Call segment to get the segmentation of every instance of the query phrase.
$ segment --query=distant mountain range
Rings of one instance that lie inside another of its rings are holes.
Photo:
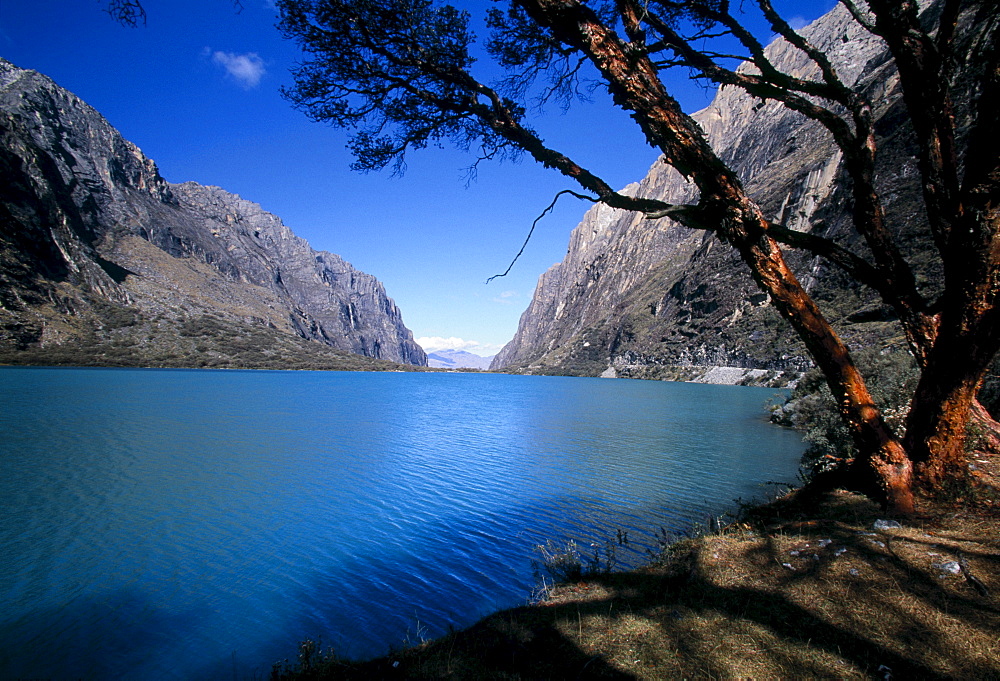
[[[428,366],[435,368],[462,368],[489,369],[494,356],[484,357],[464,351],[445,349],[428,353]]]
[[[97,111],[46,77],[0,60],[0,362],[143,366],[203,366],[269,368],[391,368],[388,362],[425,367],[427,356],[403,323],[401,313],[375,276],[357,270],[334,253],[317,251],[262,207],[216,187],[165,182],[153,161],[120,135]]]

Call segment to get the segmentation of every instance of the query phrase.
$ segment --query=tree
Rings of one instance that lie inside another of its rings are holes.
[[[772,30],[812,60],[819,78],[803,78],[779,70],[727,0],[512,0],[504,10],[489,10],[486,52],[506,73],[495,86],[474,77],[470,14],[429,0],[278,0],[283,35],[298,42],[308,58],[295,71],[295,84],[285,95],[311,118],[356,131],[351,143],[356,170],[401,169],[407,152],[444,139],[477,152],[481,161],[526,153],[577,182],[591,200],[713,233],[736,249],[758,285],[801,338],[829,385],[859,455],[834,478],[902,512],[913,511],[915,485],[932,492],[965,474],[964,439],[979,383],[1000,346],[1000,145],[996,134],[1000,88],[1000,33],[995,5],[987,0],[941,0],[921,16],[913,0],[843,1],[857,22],[886,41],[895,61],[917,141],[927,217],[944,273],[940,297],[925,299],[889,228],[875,183],[876,135],[871,101],[845,85],[827,56],[792,29],[767,0],[753,0]],[[759,98],[775,100],[823,125],[843,152],[852,187],[854,225],[873,255],[869,260],[815,234],[794,232],[768,220],[735,174],[713,151],[701,130],[669,93],[665,72],[680,66],[716,83],[740,87]],[[654,198],[622,196],[593,172],[547,144],[527,124],[528,100],[569,102],[581,89],[587,69],[596,74],[618,106],[628,112],[661,157],[695,185],[701,195],[694,205],[671,205]],[[848,349],[786,263],[783,246],[820,254],[875,291],[895,311],[921,372],[902,441],[885,424]],[[961,79],[975,79],[976,101],[962,137],[955,114],[954,89]],[[724,52],[708,48],[722,39],[737,47]],[[738,59],[747,60],[753,68],[735,68]]]

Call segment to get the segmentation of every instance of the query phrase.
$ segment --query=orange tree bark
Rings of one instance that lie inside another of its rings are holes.
[[[419,0],[370,1],[325,0],[320,12],[297,0],[278,0],[285,34],[299,39],[315,57],[299,70],[291,100],[315,118],[363,130],[351,141],[360,169],[373,169],[443,136],[465,146],[478,139],[487,159],[513,146],[571,178],[611,206],[674,219],[689,227],[710,230],[737,249],[756,281],[796,331],[823,372],[860,454],[846,472],[851,484],[901,511],[911,510],[914,472],[930,486],[961,473],[962,442],[975,389],[998,343],[998,297],[997,188],[1000,184],[997,110],[988,106],[999,99],[995,3],[973,0],[943,0],[936,38],[923,31],[913,0],[869,0],[877,20],[873,26],[851,0],[841,0],[861,22],[886,39],[894,53],[919,144],[925,203],[945,272],[945,296],[934,304],[925,301],[885,222],[874,180],[875,138],[870,106],[838,80],[827,59],[774,14],[768,0],[757,0],[777,32],[806,53],[823,72],[823,81],[805,81],[777,71],[751,36],[738,26],[722,4],[691,4],[716,13],[747,45],[761,71],[760,77],[718,67],[673,33],[669,21],[653,27],[707,77],[743,87],[754,95],[777,100],[825,125],[843,151],[854,186],[854,221],[874,255],[874,265],[827,239],[769,224],[733,172],[714,154],[701,130],[667,93],[647,49],[642,24],[659,3],[616,0],[618,20],[601,16],[580,0],[512,0],[546,35],[539,37],[513,13],[501,46],[515,58],[528,57],[527,79],[569,55],[582,56],[598,69],[618,105],[628,111],[663,159],[699,187],[701,199],[696,206],[673,206],[657,200],[619,195],[602,179],[546,144],[522,122],[523,107],[475,79],[466,67],[473,61],[464,49],[471,40],[463,15],[453,8]],[[846,347],[788,267],[778,241],[822,255],[877,292],[895,308],[923,372],[911,410],[905,449],[884,423]],[[950,92],[957,19],[966,4],[982,9],[973,40],[988,74],[981,91],[979,116],[960,184]],[[549,50],[550,61],[531,62],[532,49]],[[566,67],[556,77],[571,77],[577,67]],[[614,32],[617,20],[628,38]],[[433,30],[412,30],[429,22]],[[824,109],[818,98],[837,105]],[[841,119],[838,106],[850,114]]]
[[[560,39],[586,53],[608,83],[617,104],[630,111],[651,144],[659,148],[667,162],[694,182],[701,192],[701,222],[714,225],[717,237],[733,245],[747,264],[756,283],[769,294],[776,308],[792,325],[822,370],[861,455],[852,467],[857,486],[899,512],[913,511],[911,464],[901,444],[885,424],[847,348],[787,265],[777,242],[768,235],[768,223],[758,207],[745,192],[738,178],[713,152],[699,127],[665,90],[653,64],[646,58],[631,55],[617,37],[588,8],[573,0],[517,0],[535,21],[550,28]]]
[[[1000,347],[1000,144],[995,133],[998,115],[995,110],[987,117],[981,117],[967,156],[962,209],[951,230],[945,260],[947,287],[942,303],[938,333],[922,372],[907,421],[907,448],[916,465],[920,483],[936,490],[950,479],[965,474],[965,434],[980,383]],[[984,91],[1000,94],[1000,73],[995,72]],[[981,110],[990,107],[985,98]]]
[[[896,61],[905,98],[919,145],[919,158],[927,213],[944,268],[945,291],[937,305],[939,311],[937,329],[921,361],[922,371],[907,420],[906,448],[914,464],[919,484],[934,491],[966,475],[965,438],[979,385],[1000,345],[1000,318],[1000,141],[997,134],[1000,117],[996,103],[1000,97],[1000,30],[995,3],[969,3],[977,33],[964,57],[955,53],[956,29],[963,3],[956,0],[943,2],[935,36],[923,29],[915,1],[872,0],[876,31],[885,38]],[[974,62],[983,72],[973,128],[967,140],[963,179],[957,153],[955,110],[951,96],[952,70],[961,57]]]

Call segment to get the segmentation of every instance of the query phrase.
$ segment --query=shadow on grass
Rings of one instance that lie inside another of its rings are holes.
[[[995,596],[981,596],[963,576],[935,568],[959,555],[995,595],[1000,588],[1000,553],[994,524],[974,537],[946,531],[930,533],[918,527],[872,533],[869,518],[863,523],[831,519],[792,528],[778,526],[765,533],[702,538],[675,548],[668,564],[643,570],[588,577],[585,582],[561,587],[544,605],[501,611],[468,629],[394,655],[362,663],[334,662],[312,678],[405,679],[423,678],[480,679],[793,678],[1000,678],[1000,613]]]

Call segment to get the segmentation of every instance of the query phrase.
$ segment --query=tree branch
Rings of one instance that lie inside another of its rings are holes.
[[[760,75],[723,68],[702,50],[697,49],[656,16],[649,19],[681,60],[712,81],[736,86],[755,96],[780,102],[786,107],[820,123],[831,133],[837,146],[843,151],[852,183],[854,199],[854,225],[875,255],[875,267],[838,249],[832,242],[814,241],[811,247],[806,245],[807,236],[795,236],[795,245],[826,257],[877,290],[897,310],[916,357],[922,357],[927,349],[920,339],[924,337],[926,302],[917,291],[912,271],[885,225],[884,211],[874,185],[876,141],[870,104],[841,81],[828,58],[795,31],[774,10],[769,0],[755,0],[774,30],[793,46],[803,52],[820,70],[824,82],[808,81],[793,77],[774,68],[755,42],[747,40],[746,47],[756,54],[753,62],[760,70]],[[818,96],[843,106],[850,118],[818,103],[812,98],[799,93]],[[728,13],[711,13],[714,20],[737,23]],[[771,236],[779,241],[791,245],[781,234],[777,229]]]
[[[838,76],[827,55],[816,48],[790,26],[774,9],[769,0],[757,0],[757,3],[774,30],[792,45],[807,55],[809,59],[818,66],[824,80],[834,95],[829,98],[844,104],[850,98],[851,92]]]
[[[867,0],[875,19],[876,32],[885,39],[895,60],[906,106],[920,145],[919,161],[923,181],[924,199],[933,236],[943,259],[947,260],[947,244],[955,218],[960,212],[958,161],[955,138],[955,120],[945,62],[946,56],[939,52],[937,43],[924,31],[919,18],[919,8],[915,0]]]
[[[104,11],[115,21],[123,26],[133,28],[137,27],[139,24],[146,25],[146,11],[142,4],[139,0],[109,0]]]
[[[961,0],[945,0],[944,6],[941,13],[938,24],[938,30],[936,38],[936,45],[938,52],[944,55],[948,55],[950,61],[951,54],[960,11],[962,5]]]
[[[880,35],[877,30],[870,16],[866,14],[851,0],[839,0],[844,5],[854,18],[857,23],[874,35]]]
[[[808,251],[815,255],[823,257],[839,267],[858,281],[879,293],[886,299],[892,298],[894,293],[890,284],[879,270],[860,257],[827,238],[817,236],[807,232],[801,232],[787,228],[782,225],[771,224],[768,229],[768,234],[777,241],[792,247]]]
[[[566,194],[573,196],[579,199],[597,203],[599,199],[569,190],[562,190],[556,194],[552,201],[533,222],[529,231],[520,249],[504,272],[490,276],[484,283],[488,284],[494,279],[506,276],[523,253],[531,238],[539,221],[546,215],[553,210],[560,197]]]

